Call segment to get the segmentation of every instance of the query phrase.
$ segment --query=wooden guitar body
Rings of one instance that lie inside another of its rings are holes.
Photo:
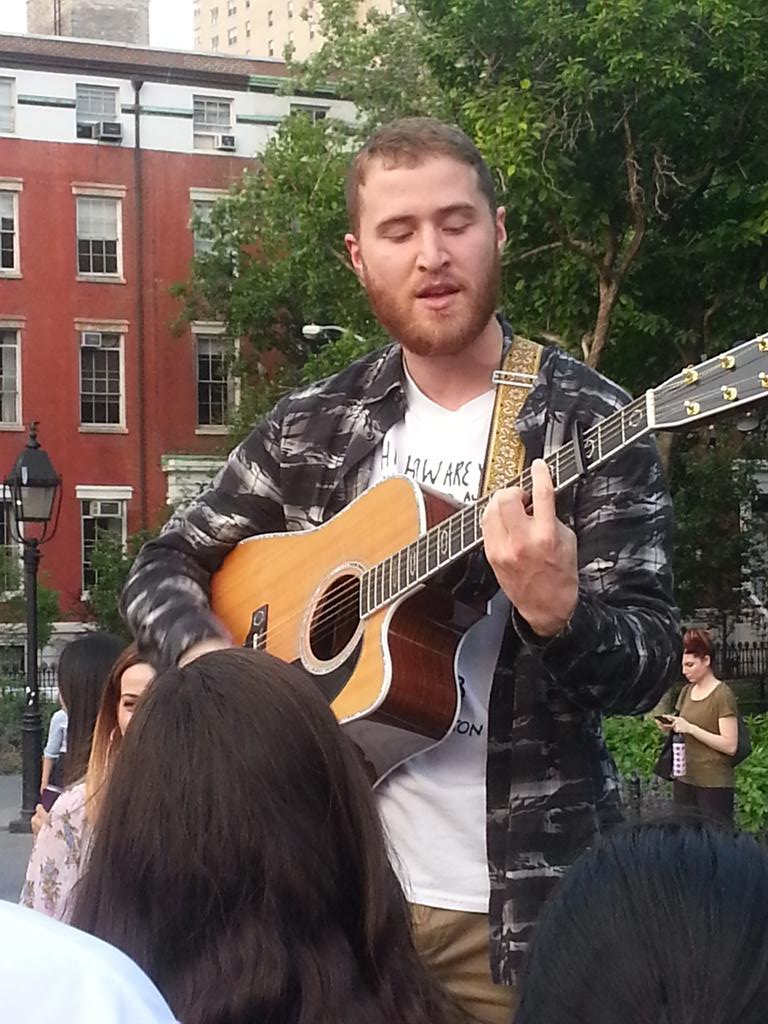
[[[426,531],[454,513],[459,506],[403,477],[393,477],[370,489],[325,525],[304,532],[272,534],[245,540],[236,547],[212,579],[211,607],[239,643],[257,647],[302,668],[321,688],[339,721],[363,750],[379,781],[402,761],[435,745],[452,730],[458,714],[460,699],[454,666],[463,634],[483,613],[459,603],[432,579],[361,618],[360,588],[364,572],[417,540]]]

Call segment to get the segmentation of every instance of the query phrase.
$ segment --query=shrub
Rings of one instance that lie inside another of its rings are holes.
[[[768,831],[768,713],[745,716],[752,739],[752,754],[736,768],[736,792],[737,822],[740,827],[750,832],[761,833]],[[621,775],[627,780],[634,771],[644,781],[648,781],[653,773],[653,768],[663,742],[663,736],[653,722],[647,718],[618,716],[606,718],[604,725],[606,742]]]

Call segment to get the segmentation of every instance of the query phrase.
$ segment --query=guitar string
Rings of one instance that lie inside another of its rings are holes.
[[[320,612],[315,616],[312,630],[313,638],[318,643],[328,638],[344,613],[355,622],[355,629],[360,617],[359,612],[361,587],[366,576],[378,569],[382,571],[388,561],[390,569],[389,588],[384,579],[380,579],[381,600],[374,602],[372,610],[390,603],[395,597],[405,593],[419,581],[401,582],[402,558],[405,553],[416,546],[418,555],[424,556],[419,560],[427,567],[419,576],[431,575],[441,567],[439,545],[448,529],[450,535],[448,543],[450,552],[446,564],[460,557],[479,543],[480,537],[471,539],[468,546],[464,541],[468,513],[473,530],[478,508],[490,498],[486,498],[460,511],[423,535],[410,545],[367,570],[362,578],[350,577],[349,583],[336,586],[334,597],[322,604]],[[576,462],[567,445],[559,449],[559,469],[565,468],[565,480],[576,473]],[[627,438],[620,424],[617,431],[610,430],[602,432],[610,443],[613,435],[627,441],[627,447],[635,438]],[[283,629],[306,613],[303,607],[299,614],[282,621]],[[530,483],[530,471],[525,471],[517,479],[524,487]],[[281,622],[268,631],[272,640],[281,630]],[[390,593],[393,574],[397,581],[395,593]],[[453,545],[457,540],[461,549],[457,552],[452,551]],[[371,583],[375,592],[380,588],[374,579]],[[600,425],[606,424],[612,417],[607,417]],[[435,567],[430,570],[429,565],[435,559]],[[690,385],[684,384],[679,390],[687,389]],[[394,559],[399,559],[400,563],[396,568]],[[710,397],[699,391],[700,397]],[[631,409],[629,404],[624,411]]]
[[[478,535],[467,545],[462,542],[465,529],[476,519],[479,508],[491,499],[486,496],[454,514],[399,551],[366,570],[362,578],[351,577],[348,585],[338,585],[333,598],[320,606],[322,610],[315,618],[312,633],[318,641],[328,638],[342,613],[355,611],[354,619],[359,619],[359,600],[363,578],[378,570],[382,572],[387,563],[394,569],[394,560],[415,547],[427,567],[434,557],[437,561],[435,568],[419,573],[419,578],[432,574],[441,568],[439,545],[449,530],[449,549],[458,539],[460,551],[449,555],[445,564],[449,564],[477,546],[481,539]],[[599,462],[600,452],[617,440],[628,447],[644,433],[648,433],[644,419],[640,431],[627,435],[626,414],[645,410],[645,396],[641,396],[586,430],[583,439],[585,443],[595,442]],[[706,388],[700,385],[692,393],[691,384],[679,378],[660,386],[653,394],[668,398],[677,393],[687,392],[693,400],[705,401],[716,395],[722,396],[722,385]],[[577,474],[577,464],[572,443],[568,442],[544,460],[567,481]],[[277,635],[306,613],[306,607],[266,630],[270,640]],[[401,584],[398,576],[398,589],[384,600],[382,580],[382,600],[373,606],[385,605],[417,584]],[[529,467],[507,486],[521,486],[528,491],[533,480]],[[765,353],[759,353],[758,358],[749,361],[768,362]],[[720,380],[724,371],[714,367]],[[607,462],[620,448],[613,452],[609,451]],[[742,370],[746,367],[742,362],[738,368]],[[468,512],[470,523],[466,522]]]
[[[420,576],[431,575],[440,568],[438,546],[448,527],[451,535],[450,541],[459,541],[461,550],[455,554],[449,555],[448,562],[457,559],[480,542],[480,537],[470,541],[469,547],[462,542],[466,524],[466,513],[471,512],[470,521],[476,518],[478,508],[482,500],[468,506],[423,535],[410,545],[367,570],[364,577],[389,563],[393,569],[395,557],[402,559],[402,554],[412,548],[420,546],[423,563],[428,567],[432,557],[437,557],[437,564],[433,570],[426,569]],[[321,610],[314,620],[312,632],[314,641],[321,642],[329,637],[344,612],[355,621],[355,627],[360,618],[359,612],[361,580],[353,576],[347,585],[337,585],[334,598],[321,605]],[[621,410],[594,426],[585,435],[585,440],[590,440],[590,434],[600,428],[603,445],[619,437],[624,441],[626,436],[621,424]],[[568,444],[558,450],[560,471],[566,470],[565,479],[569,477],[569,468],[576,474],[576,461]],[[273,641],[277,635],[306,613],[305,607],[299,613],[283,620],[267,632]],[[373,609],[385,605],[417,583],[402,585],[398,576],[397,591],[384,599],[384,581],[382,580],[382,600],[373,605]],[[690,385],[685,382],[675,382],[665,390],[690,391]],[[515,480],[524,487],[530,484],[530,470],[526,470]],[[645,399],[641,398],[623,408],[624,414],[633,409],[642,408]],[[696,393],[703,399],[716,395],[719,389],[705,392],[700,388]],[[615,417],[619,429],[613,430],[613,422],[607,431],[605,426]],[[635,440],[633,436],[626,439],[627,446]],[[568,461],[574,462],[572,467],[568,465]],[[553,459],[554,453],[548,459]]]

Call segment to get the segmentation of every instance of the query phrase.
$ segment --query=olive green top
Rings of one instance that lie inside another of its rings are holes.
[[[734,771],[731,756],[714,750],[691,735],[685,734],[686,760],[686,773],[679,781],[705,788],[734,787]],[[690,698],[691,686],[686,689],[679,713],[681,717],[707,731],[716,734],[720,733],[719,718],[737,716],[737,702],[733,691],[724,683],[720,682],[704,700],[694,700]]]

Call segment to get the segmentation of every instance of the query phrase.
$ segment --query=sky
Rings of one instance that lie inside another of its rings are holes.
[[[150,0],[150,40],[152,45],[163,48],[178,49],[191,49],[193,44],[192,11],[192,0]],[[26,28],[26,0],[0,0],[0,32],[24,32]]]

